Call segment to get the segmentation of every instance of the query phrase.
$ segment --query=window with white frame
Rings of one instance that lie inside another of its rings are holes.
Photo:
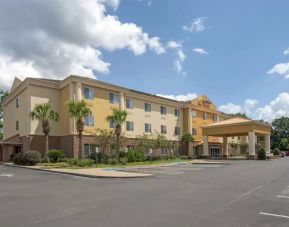
[[[192,118],[196,118],[197,116],[197,112],[195,111],[191,111],[191,114]]]
[[[19,130],[19,121],[17,119],[16,124],[16,130]]]
[[[118,95],[119,94],[113,93],[109,93],[109,97],[110,103],[115,104],[117,104],[119,102]]]
[[[175,135],[180,135],[180,127],[175,127]]]
[[[202,117],[203,115],[203,120],[206,120],[207,118],[207,113],[203,112]]]
[[[213,115],[213,122],[217,122],[218,120],[218,115],[214,114]]]
[[[114,120],[110,119],[109,122],[109,127],[112,128],[116,128],[116,122]]]
[[[84,87],[83,90],[84,98],[89,100],[93,100],[94,98],[94,92],[92,88]]]
[[[180,109],[175,109],[175,115],[176,117],[180,117]]]
[[[166,134],[167,132],[167,127],[165,125],[161,125],[161,132],[162,134]]]
[[[87,126],[94,126],[94,118],[92,114],[91,113],[88,117],[84,118],[84,125]]]
[[[129,121],[127,121],[126,124],[126,131],[134,131],[134,123]]]
[[[160,108],[160,112],[162,115],[166,115],[166,107],[162,106]]]
[[[126,99],[126,108],[129,109],[133,109],[133,100],[129,99]]]
[[[197,129],[193,128],[192,129],[192,135],[197,135]]]
[[[152,130],[151,124],[149,123],[145,123],[145,132],[150,133]]]
[[[167,155],[168,153],[168,149],[166,148],[161,148],[161,154],[163,155]]]
[[[20,107],[19,106],[19,100],[20,99],[16,98],[16,108]]]
[[[86,157],[90,155],[94,152],[97,152],[98,150],[98,146],[97,148],[95,144],[84,144],[84,156]]]
[[[144,103],[145,112],[151,112],[151,104],[149,103]]]

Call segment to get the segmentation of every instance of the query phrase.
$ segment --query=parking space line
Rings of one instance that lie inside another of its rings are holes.
[[[284,196],[278,195],[275,197],[280,198],[288,198],[289,200],[289,196]]]
[[[276,217],[285,218],[289,219],[289,216],[275,214],[263,212],[259,212],[259,214],[267,216],[272,216]]]

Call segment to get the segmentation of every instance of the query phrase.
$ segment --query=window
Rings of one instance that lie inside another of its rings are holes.
[[[197,116],[197,112],[195,111],[191,111],[192,118],[196,118]]]
[[[207,118],[207,113],[203,112],[203,120],[206,120]]]
[[[129,121],[127,121],[126,124],[126,130],[129,131],[134,131],[134,123]]]
[[[151,104],[149,103],[145,103],[144,106],[145,108],[145,112],[151,112]]]
[[[110,103],[115,104],[119,103],[118,102],[118,95],[114,93],[110,93],[109,96]]]
[[[126,108],[129,109],[133,109],[133,100],[129,99],[126,99]]]
[[[180,117],[180,110],[179,109],[175,109],[175,115],[176,117]]]
[[[20,107],[19,106],[19,100],[20,99],[16,98],[16,108]]]
[[[213,117],[213,122],[217,122],[218,120],[218,115],[214,114]]]
[[[97,147],[93,144],[84,144],[84,156],[86,156],[86,157],[92,154],[92,152],[97,152],[98,154],[99,148]]]
[[[194,128],[192,128],[192,135],[197,135],[197,130]]]
[[[94,94],[93,89],[86,87],[85,86],[83,90],[84,96],[84,98],[87,99],[92,100],[94,98]]]
[[[166,115],[166,107],[162,106],[160,108],[160,112],[162,115]]]
[[[84,125],[87,126],[94,126],[94,119],[93,115],[89,115],[88,117],[84,118]]]
[[[145,132],[151,132],[151,124],[147,123],[145,123]]]
[[[180,127],[175,127],[175,135],[180,135]]]
[[[162,134],[166,134],[167,133],[167,129],[165,125],[161,125],[161,132]]]
[[[19,121],[17,119],[16,124],[16,130],[19,130]]]
[[[109,127],[112,128],[116,128],[116,122],[114,120],[110,120],[109,123]]]
[[[166,151],[168,151],[167,148],[162,148],[161,151],[162,156],[163,155],[167,155],[168,152]]]

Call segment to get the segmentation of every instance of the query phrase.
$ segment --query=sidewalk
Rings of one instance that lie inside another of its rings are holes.
[[[51,168],[46,168],[42,166],[26,166],[16,165],[12,163],[1,163],[7,166],[13,167],[30,169],[35,170],[42,171],[59,173],[78,176],[94,178],[138,178],[154,176],[153,174],[138,173],[130,172],[125,172],[124,170],[118,171],[117,169],[107,168],[85,168],[77,169]]]

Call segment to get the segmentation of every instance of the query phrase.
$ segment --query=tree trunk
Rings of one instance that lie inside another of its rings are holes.
[[[82,158],[83,154],[82,156],[82,132],[80,132],[79,135],[79,158]]]
[[[45,135],[45,156],[47,156],[49,149],[49,136],[47,132]]]
[[[116,135],[116,159],[118,163],[120,161],[119,152],[119,135]]]

